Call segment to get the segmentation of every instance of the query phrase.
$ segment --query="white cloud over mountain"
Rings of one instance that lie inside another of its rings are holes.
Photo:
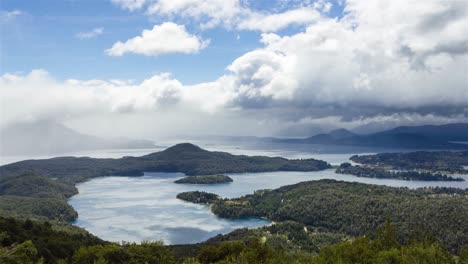
[[[185,120],[198,120],[185,125],[181,123],[176,128],[205,129],[215,119],[221,127],[227,120],[234,124],[225,128],[233,133],[273,133],[288,126],[313,124],[324,122],[331,126],[350,126],[383,121],[411,123],[467,121],[468,115],[468,6],[465,1],[447,1],[437,0],[415,1],[398,0],[390,1],[372,1],[346,0],[343,18],[330,18],[322,13],[326,11],[326,2],[321,1],[321,7],[297,7],[312,14],[310,18],[304,15],[304,22],[309,24],[303,31],[289,36],[263,32],[261,40],[264,46],[246,53],[227,66],[227,73],[212,82],[186,85],[166,74],[159,74],[139,83],[97,80],[85,81],[74,80],[58,81],[43,71],[34,71],[28,74],[5,74],[0,80],[2,120],[51,117],[65,119],[79,118],[92,114],[151,115],[165,128],[171,124],[169,116],[177,115]],[[201,19],[204,24],[220,25],[228,21],[235,21],[234,26],[271,32],[283,26],[275,19],[268,21],[268,15],[252,20],[236,21],[239,10],[245,8],[236,1],[166,1],[129,1],[128,9],[145,9],[147,13],[189,16]],[[107,51],[110,55],[120,56],[128,52],[149,55],[178,52],[193,53],[205,47],[208,42],[186,32],[185,27],[172,23],[165,23],[123,43],[119,42]],[[113,1],[124,6],[124,1]],[[286,19],[286,24],[294,22]]]
[[[465,113],[468,106],[468,28],[468,24],[467,5],[457,1],[428,1],[420,2],[394,1],[390,2],[376,1],[371,4],[365,4],[361,1],[349,0],[346,7],[346,15],[340,20],[323,17],[303,32],[290,36],[281,36],[274,34],[264,34],[262,40],[265,44],[264,48],[252,51],[238,58],[230,67],[238,80],[237,91],[246,97],[244,107],[251,107],[253,99],[265,105],[285,105],[302,109],[327,107],[332,108],[334,113],[341,115],[364,116],[403,111],[423,113],[436,112],[441,114],[441,108],[447,113],[452,112]],[[447,16],[455,12],[465,15]],[[311,115],[319,113],[312,111]]]

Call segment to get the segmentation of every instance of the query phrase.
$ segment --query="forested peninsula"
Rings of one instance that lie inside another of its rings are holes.
[[[421,189],[414,190],[331,180],[321,180],[300,183],[283,187],[273,190],[260,190],[251,195],[235,199],[228,199],[218,200],[212,207],[212,212],[221,217],[230,218],[263,217],[276,221],[285,221],[290,220],[325,230],[356,236],[364,235],[374,230],[388,219],[397,226],[400,239],[410,236],[416,230],[420,230],[440,241],[451,250],[456,251],[463,245],[468,244],[468,200],[468,190],[447,188]]]
[[[75,184],[94,177],[109,176],[141,176],[145,172],[180,172],[190,175],[213,175],[221,173],[261,172],[276,171],[314,171],[326,169],[331,167],[327,162],[313,159],[299,159],[293,160],[277,157],[234,155],[224,152],[211,152],[189,143],[181,143],[165,150],[140,157],[126,157],[118,159],[103,159],[84,157],[63,157],[39,160],[27,160],[5,165],[0,167],[0,215],[10,215],[28,218],[42,218],[60,221],[71,221],[77,217],[76,211],[67,203],[67,199],[78,193]],[[219,180],[218,176],[213,180]]]
[[[468,151],[459,152],[453,151],[416,151],[418,152],[396,153],[382,153],[370,155],[355,155],[350,158],[353,161],[357,163],[374,166],[386,167],[390,169],[403,170],[426,170],[432,172],[468,174]]]
[[[343,174],[348,174],[353,175],[359,177],[371,178],[390,179],[409,180],[426,181],[466,181],[460,177],[455,177],[446,175],[439,172],[432,172],[415,170],[409,171],[390,171],[380,167],[358,166],[351,165],[350,163],[343,163],[336,169],[336,173]]]
[[[228,173],[283,171],[314,171],[326,169],[332,167],[326,162],[313,159],[288,159],[277,157],[234,155],[224,152],[208,151],[189,143],[181,143],[162,151],[139,157],[125,157],[117,159],[104,159],[84,157],[62,157],[39,160],[27,160],[5,165],[0,167],[0,177],[15,176],[30,174],[52,177],[71,182],[80,182],[90,178],[115,175],[136,176],[142,176],[144,172],[180,172],[189,175],[210,175]]]

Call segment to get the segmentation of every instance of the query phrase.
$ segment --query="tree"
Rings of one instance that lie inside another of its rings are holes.
[[[22,243],[8,248],[0,248],[0,263],[17,264],[24,264],[35,263],[38,259],[38,252],[34,244],[30,241],[26,241]]]

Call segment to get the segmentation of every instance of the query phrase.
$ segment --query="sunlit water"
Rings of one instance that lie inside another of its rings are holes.
[[[162,240],[167,244],[180,244],[200,242],[221,233],[226,233],[238,228],[247,227],[252,228],[270,224],[268,220],[254,219],[231,220],[218,218],[211,213],[209,206],[193,204],[176,199],[176,195],[181,192],[198,190],[215,193],[223,197],[231,198],[249,194],[258,189],[272,189],[299,182],[323,179],[333,179],[391,186],[415,188],[430,186],[441,186],[463,188],[468,188],[468,181],[462,182],[444,182],[410,181],[362,178],[349,175],[336,174],[333,169],[316,172],[282,172],[229,174],[233,179],[233,183],[214,185],[198,185],[178,184],[172,183],[185,175],[178,173],[147,173],[142,177],[106,177],[93,179],[78,186],[80,194],[70,198],[70,204],[78,211],[79,216],[75,223],[101,238],[110,241],[125,241]],[[315,154],[314,157],[323,159],[333,164],[339,164],[348,160],[351,154]]]

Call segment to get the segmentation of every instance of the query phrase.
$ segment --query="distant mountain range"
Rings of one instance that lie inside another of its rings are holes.
[[[468,123],[455,123],[457,124],[437,125],[413,126],[403,126],[380,132],[368,134],[357,134],[345,129],[334,130],[328,133],[320,134],[311,137],[300,139],[275,139],[276,142],[291,143],[304,143],[313,144],[336,145],[348,145],[355,146],[378,147],[404,148],[441,149],[463,149],[468,148],[468,145],[457,142],[468,142]]]
[[[50,155],[71,152],[104,149],[125,149],[148,148],[155,148],[154,142],[146,140],[134,140],[126,138],[116,138],[106,139],[81,133],[76,131],[56,122],[50,121],[39,121],[41,122],[24,123],[20,123],[8,126],[0,131],[0,155]]]
[[[459,142],[468,142],[468,123],[454,123],[456,124],[413,126],[402,126],[379,132],[366,134],[361,134],[355,133],[346,129],[337,129],[327,133],[322,133],[306,138],[288,138],[266,137],[240,136],[218,136],[210,137],[210,139],[234,143],[280,143],[303,144],[314,144],[344,146],[371,147],[401,149],[468,149],[468,144],[464,144]]]
[[[468,142],[468,123],[454,123],[456,124],[413,126],[402,126],[380,132],[367,134],[358,134],[345,129],[339,129],[305,138],[283,138],[244,136],[226,136],[204,137],[212,140],[227,141],[235,143],[248,142],[306,144],[371,147],[402,149],[468,149],[468,145],[459,142]],[[0,155],[6,156],[11,155],[53,155],[62,153],[103,149],[122,149],[155,148],[154,142],[146,140],[134,140],[126,138],[102,138],[81,133],[55,122],[48,121],[31,123],[24,123],[8,126],[0,131]]]

